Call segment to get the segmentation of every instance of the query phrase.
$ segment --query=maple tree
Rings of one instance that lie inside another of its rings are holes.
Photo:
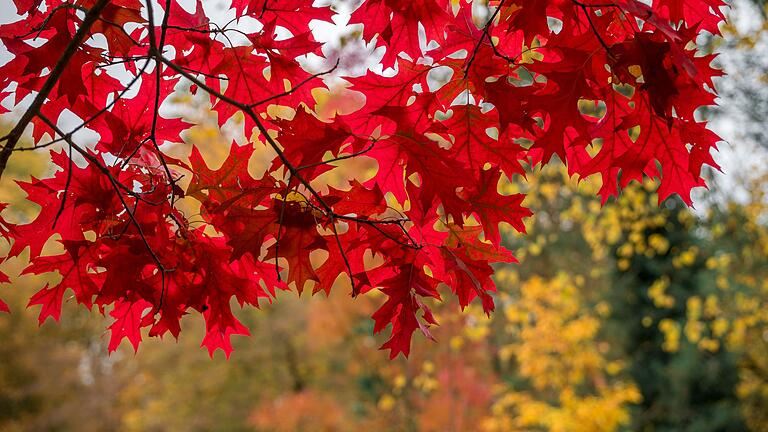
[[[719,34],[723,4],[720,0],[588,1],[567,0],[491,1],[488,16],[480,17],[473,2],[440,0],[366,0],[350,15],[350,25],[362,25],[362,37],[381,57],[378,65],[359,76],[344,76],[337,66],[310,73],[306,59],[326,56],[312,29],[312,21],[333,22],[334,7],[301,0],[231,0],[228,24],[217,25],[198,0],[190,13],[178,1],[104,0],[14,0],[20,20],[0,26],[0,39],[13,58],[0,67],[0,110],[17,109],[21,114],[14,128],[1,140],[0,174],[16,151],[49,148],[58,171],[51,177],[19,183],[40,212],[30,223],[13,224],[0,219],[0,234],[10,242],[9,258],[29,250],[30,265],[23,273],[60,272],[61,282],[43,287],[28,303],[40,307],[39,320],[59,319],[64,293],[71,289],[77,302],[112,316],[110,351],[126,338],[137,349],[145,328],[150,336],[179,335],[181,317],[196,310],[206,321],[205,347],[231,354],[230,336],[250,332],[233,314],[231,302],[256,306],[289,288],[328,292],[341,274],[350,280],[353,296],[379,289],[387,298],[373,316],[375,333],[391,325],[391,338],[383,345],[393,357],[409,353],[412,334],[437,324],[426,300],[441,299],[440,285],[447,285],[463,308],[478,297],[486,314],[493,310],[493,263],[514,261],[514,256],[500,245],[499,224],[505,222],[521,232],[530,211],[522,206],[523,194],[499,194],[500,177],[524,180],[526,168],[560,159],[572,175],[601,177],[603,202],[634,180],[658,178],[660,201],[675,193],[690,205],[690,189],[703,185],[702,165],[716,166],[711,155],[719,138],[695,116],[698,107],[715,104],[713,56],[699,53],[695,41],[700,34]],[[163,114],[163,109],[179,91],[207,97],[222,126],[233,117],[240,119],[249,143],[233,146],[223,166],[213,170],[193,144],[189,158],[174,157],[163,150],[166,143],[180,142],[192,124]],[[314,112],[314,91],[326,89],[331,76],[346,81],[345,97],[362,96],[365,101],[360,108],[323,119]],[[322,177],[345,160],[366,158],[376,163],[375,173],[365,178],[349,172],[348,188],[331,188]],[[271,165],[258,177],[249,173],[249,160],[266,150],[275,153]],[[201,213],[191,217],[178,204],[183,198],[199,201]],[[62,247],[57,255],[45,254],[44,247],[54,235]],[[99,135],[91,148],[76,134],[87,129]],[[65,110],[81,120],[74,128],[61,120]],[[18,145],[30,125],[34,147]],[[291,115],[278,115],[275,108],[288,108]]]

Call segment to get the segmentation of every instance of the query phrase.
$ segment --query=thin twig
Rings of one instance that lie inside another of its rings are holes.
[[[106,7],[110,0],[97,0],[96,4],[88,10],[80,26],[74,35],[30,106],[24,113],[18,122],[8,135],[4,139],[7,141],[0,151],[0,177],[1,177],[7,165],[9,158],[27,126],[35,116],[40,114],[39,111],[63,73],[69,62],[85,40],[89,33],[91,27],[96,22],[104,8]]]

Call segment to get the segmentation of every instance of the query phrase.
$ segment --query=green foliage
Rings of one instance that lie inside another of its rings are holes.
[[[701,317],[702,299],[716,298],[717,290],[713,283],[714,276],[706,267],[706,261],[718,248],[700,235],[708,227],[699,223],[687,208],[678,201],[669,200],[662,209],[648,205],[633,209],[621,218],[622,237],[613,250],[621,269],[615,269],[613,289],[608,292],[612,314],[607,326],[631,363],[628,371],[644,396],[634,415],[634,430],[707,432],[712,431],[740,431],[745,429],[735,392],[738,383],[737,356],[725,347],[724,339],[704,332],[719,315],[708,310],[700,320],[692,321],[692,316]],[[631,249],[653,250],[652,239],[663,242],[665,251],[656,250],[651,253],[631,253]],[[638,201],[648,203],[654,197],[640,188],[632,193],[639,195]]]

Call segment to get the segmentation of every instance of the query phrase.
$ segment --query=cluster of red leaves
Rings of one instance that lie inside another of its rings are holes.
[[[439,286],[447,286],[464,308],[478,296],[486,313],[493,311],[492,263],[514,261],[500,243],[499,223],[504,222],[523,232],[528,210],[521,205],[524,196],[498,194],[500,176],[524,178],[525,167],[559,158],[575,176],[601,175],[605,200],[633,180],[659,178],[659,199],[676,193],[689,203],[691,188],[702,185],[701,165],[714,165],[711,155],[718,138],[694,117],[698,107],[714,104],[712,56],[697,54],[695,39],[705,33],[718,34],[723,2],[715,0],[557,0],[500,0],[485,9],[464,0],[364,0],[351,15],[351,24],[362,24],[362,38],[379,53],[386,72],[346,78],[350,91],[362,93],[366,104],[353,113],[322,121],[312,111],[312,89],[325,88],[324,73],[309,74],[299,60],[325,54],[310,29],[311,20],[332,21],[334,10],[307,0],[232,0],[229,13],[235,17],[224,27],[213,23],[199,0],[191,13],[174,0],[161,1],[159,6],[140,0],[13,0],[22,19],[0,26],[0,40],[13,58],[0,68],[0,98],[15,106],[34,98],[0,152],[2,168],[28,123],[38,148],[61,142],[65,150],[51,153],[59,169],[53,177],[21,184],[29,199],[43,208],[29,224],[11,226],[0,219],[0,234],[11,242],[10,257],[29,249],[31,263],[25,273],[59,272],[62,280],[35,293],[29,305],[40,305],[40,320],[59,317],[65,291],[71,290],[79,303],[112,316],[110,351],[125,337],[137,348],[146,327],[150,336],[179,335],[181,317],[193,310],[204,315],[207,330],[203,346],[231,353],[230,335],[249,333],[231,312],[232,297],[242,306],[273,298],[277,289],[328,291],[340,275],[351,279],[353,296],[379,289],[387,298],[374,316],[376,333],[391,325],[392,336],[384,345],[392,356],[409,352],[412,333],[437,324],[424,298],[440,299]],[[223,167],[211,170],[195,148],[187,161],[170,158],[159,149],[164,142],[181,142],[180,134],[193,125],[158,114],[159,107],[185,84],[193,94],[207,93],[222,125],[238,112],[261,143],[233,147]],[[351,180],[346,190],[329,189],[317,178],[341,160],[366,155],[379,165],[370,181]],[[260,179],[248,174],[249,158],[266,145],[278,155]],[[176,206],[182,195],[202,203],[202,222],[192,223]],[[73,133],[85,128],[100,134],[92,150],[75,140]],[[83,121],[77,128],[62,131],[57,119],[66,109]],[[59,256],[42,255],[43,247],[55,233],[64,250]],[[271,117],[266,109],[274,105],[296,109],[291,120]],[[184,171],[192,173],[188,187],[178,181]],[[79,153],[85,164],[72,163],[73,153]]]

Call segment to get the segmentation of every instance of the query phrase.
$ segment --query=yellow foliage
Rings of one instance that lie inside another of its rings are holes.
[[[584,284],[583,277],[573,277],[563,273],[550,280],[535,276],[523,282],[512,301],[503,309],[510,324],[514,342],[503,348],[504,356],[509,356],[517,366],[519,375],[530,383],[530,389],[504,389],[497,397],[492,409],[493,416],[482,423],[483,431],[520,431],[542,428],[549,431],[612,431],[629,421],[628,404],[639,402],[640,394],[634,385],[620,378],[623,368],[620,362],[606,358],[597,336],[600,325],[600,312],[594,313],[586,307],[579,287]],[[607,305],[600,306],[604,313]],[[550,395],[560,395],[553,399]]]
[[[655,306],[661,308],[670,308],[674,306],[675,302],[673,297],[666,293],[666,290],[669,286],[670,281],[668,277],[664,276],[653,283],[648,290],[648,295],[654,303]]]
[[[680,346],[680,336],[681,332],[679,324],[677,322],[670,319],[662,319],[658,325],[660,330],[664,336],[664,341],[662,347],[665,351],[672,352],[678,351]]]

